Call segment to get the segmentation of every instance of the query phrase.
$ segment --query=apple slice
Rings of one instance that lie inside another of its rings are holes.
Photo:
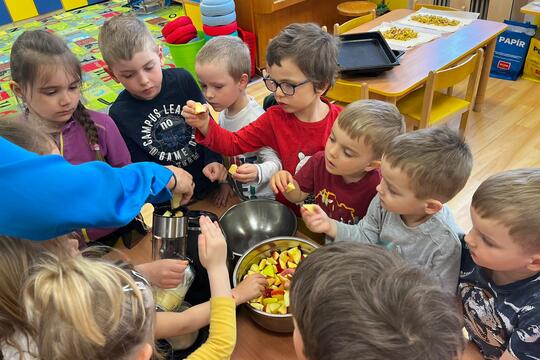
[[[287,306],[285,304],[281,304],[277,312],[280,314],[284,315],[287,314]]]
[[[314,214],[315,213],[315,209],[316,205],[314,204],[305,204],[303,205],[304,209],[305,209],[310,213]]]
[[[254,272],[258,272],[260,268],[261,267],[257,266],[257,264],[252,264],[250,268],[250,270]]]
[[[285,290],[284,295],[284,305],[287,307],[291,306],[290,305],[290,297],[289,290]]]
[[[250,303],[251,306],[256,309],[260,311],[263,311],[264,307],[264,305],[259,303]]]
[[[238,167],[236,164],[233,164],[229,167],[228,172],[232,175],[236,174]]]
[[[296,248],[289,249],[288,252],[294,263],[297,264],[300,262],[301,258],[301,252],[299,248],[295,247]]]
[[[268,304],[268,308],[271,313],[275,314],[281,306],[281,304],[276,302],[277,303],[272,303]]]
[[[294,262],[289,261],[287,264],[288,268],[293,269],[297,267],[297,264]]]
[[[195,109],[194,109],[196,114],[199,114],[207,112],[204,106],[204,105],[199,102],[196,102],[195,105]]]
[[[295,185],[291,182],[287,184],[286,191],[288,193],[294,191],[296,189]]]

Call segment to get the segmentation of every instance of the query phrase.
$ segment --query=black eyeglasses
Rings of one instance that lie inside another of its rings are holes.
[[[310,82],[309,78],[302,82],[295,85],[291,84],[287,82],[283,82],[279,83],[272,79],[268,77],[264,77],[263,80],[267,89],[272,92],[276,92],[279,86],[284,95],[289,96],[293,96],[295,93],[296,88],[300,86]]]

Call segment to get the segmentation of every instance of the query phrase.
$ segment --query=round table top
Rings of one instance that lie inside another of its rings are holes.
[[[344,2],[337,5],[337,9],[340,14],[344,16],[357,17],[371,12],[376,9],[376,4],[368,1],[347,1],[349,2]]]

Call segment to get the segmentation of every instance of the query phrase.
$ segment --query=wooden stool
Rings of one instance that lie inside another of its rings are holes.
[[[353,17],[358,17],[373,12],[374,15],[375,13],[377,5],[368,1],[347,1],[349,2],[344,2],[337,5],[337,9],[339,13],[344,16]]]

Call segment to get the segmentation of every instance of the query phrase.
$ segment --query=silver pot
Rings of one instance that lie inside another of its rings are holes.
[[[247,250],[243,256],[238,261],[233,272],[233,285],[237,287],[253,263],[258,263],[264,258],[270,257],[272,252],[286,250],[293,247],[299,246],[303,254],[308,254],[321,246],[312,241],[295,237],[275,237],[261,242]],[[288,333],[292,332],[294,327],[291,314],[271,314],[257,310],[248,304],[244,304],[251,318],[258,324],[264,328],[271,331],[284,333]]]
[[[228,246],[232,251],[234,255],[239,257],[243,255],[249,248],[258,244],[262,241],[271,238],[281,236],[294,236],[297,229],[297,218],[293,211],[284,205],[274,200],[259,199],[242,202],[228,209],[221,217],[219,221],[221,227],[225,235]]]

